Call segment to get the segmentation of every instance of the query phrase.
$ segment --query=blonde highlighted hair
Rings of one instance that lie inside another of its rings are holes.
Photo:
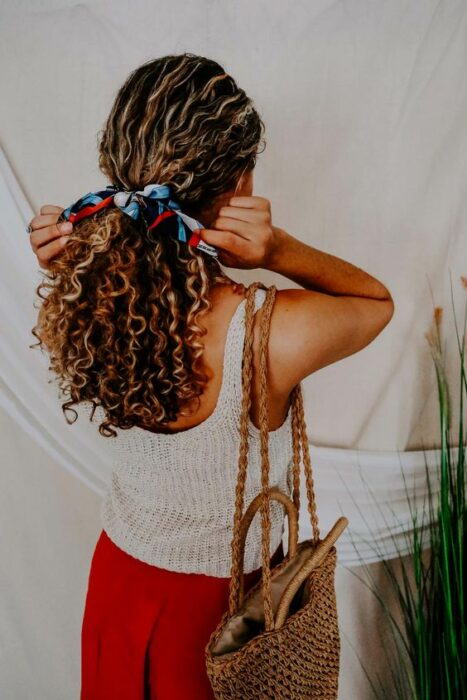
[[[117,208],[107,208],[77,222],[63,250],[53,261],[36,291],[42,302],[37,323],[31,331],[48,353],[64,402],[61,407],[68,422],[76,421],[77,413],[72,407],[84,401],[93,403],[92,417],[98,405],[106,414],[98,429],[103,436],[115,435],[115,427],[126,429],[135,425],[152,429],[191,413],[181,410],[181,404],[190,403],[202,393],[207,378],[199,366],[204,347],[200,339],[206,331],[199,319],[211,307],[210,290],[214,283],[231,283],[215,259],[177,240],[175,216],[150,231]],[[149,183],[167,184],[184,212],[197,218],[214,205],[217,198],[235,187],[241,175],[255,166],[257,154],[264,148],[264,125],[251,100],[216,61],[185,52],[151,60],[133,71],[120,89],[99,138],[99,166],[109,183],[128,190],[142,189]]]

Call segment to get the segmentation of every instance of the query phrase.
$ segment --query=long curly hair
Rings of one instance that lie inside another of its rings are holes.
[[[216,259],[177,240],[175,217],[167,219],[150,231],[117,208],[106,208],[76,223],[62,252],[52,260],[35,292],[41,299],[37,323],[31,331],[39,342],[31,346],[47,350],[64,402],[61,407],[69,424],[79,417],[73,406],[85,401],[92,404],[91,421],[98,405],[105,414],[98,431],[105,437],[116,436],[115,426],[125,430],[135,425],[151,429],[191,413],[181,408],[201,395],[208,377],[201,371],[200,362],[204,347],[200,339],[206,332],[199,319],[212,306],[209,297],[213,283],[231,283]],[[185,53],[150,60],[132,72],[119,91],[98,140],[99,166],[110,183],[127,190],[141,189],[153,182],[169,185],[183,212],[197,218],[216,203],[216,198],[234,188],[241,174],[253,168],[258,154],[264,146],[264,124],[251,100],[217,62],[201,56]]]

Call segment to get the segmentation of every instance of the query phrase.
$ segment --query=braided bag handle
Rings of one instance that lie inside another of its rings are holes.
[[[271,524],[270,520],[269,457],[268,445],[269,441],[267,392],[267,354],[271,316],[277,290],[274,285],[267,287],[260,282],[254,282],[247,287],[245,313],[245,340],[243,352],[242,381],[242,412],[240,426],[239,464],[236,491],[232,544],[232,560],[229,590],[229,616],[234,615],[240,607],[243,597],[243,581],[244,553],[241,541],[245,485],[248,465],[249,417],[253,368],[252,361],[253,355],[254,311],[255,293],[258,288],[266,289],[266,296],[263,306],[260,346],[260,392],[259,401],[261,476],[262,487],[261,496],[262,560],[262,589],[266,630],[274,629],[274,618],[272,606],[270,556],[269,552]],[[306,432],[301,385],[297,384],[291,394],[293,457],[293,485],[292,500],[298,514],[300,506],[300,455],[303,455],[308,507],[313,534],[312,539],[313,544],[317,545],[320,539],[308,439]],[[298,528],[295,533],[298,541]]]

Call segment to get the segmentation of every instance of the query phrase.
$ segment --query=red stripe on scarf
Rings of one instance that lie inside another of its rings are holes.
[[[158,215],[158,216],[152,224],[148,228],[148,230],[150,230],[157,226],[162,220],[168,217],[175,216],[176,214],[175,212],[171,211],[166,211]]]
[[[96,205],[91,205],[86,207],[75,214],[70,214],[69,219],[73,224],[88,216],[106,207],[113,202],[113,194]]]
[[[195,232],[193,232],[188,242],[189,245],[195,247],[197,246],[201,239],[201,237]]]

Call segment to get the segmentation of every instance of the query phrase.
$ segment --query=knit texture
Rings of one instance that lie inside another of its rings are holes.
[[[154,433],[135,426],[127,430],[117,429],[117,438],[111,438],[113,467],[109,486],[102,502],[100,513],[103,528],[116,545],[137,559],[173,571],[230,577],[231,549],[240,438],[242,354],[245,335],[245,298],[238,305],[230,321],[226,338],[221,388],[214,412],[203,422],[191,428],[172,434]],[[292,446],[291,413],[289,409],[286,419],[278,429],[269,432],[270,486],[275,486],[291,495]],[[245,489],[244,510],[261,489],[260,432],[249,419],[249,463]],[[244,573],[261,568],[261,519],[258,510],[251,524],[246,541]],[[270,554],[274,553],[283,538],[285,521],[283,506],[274,500],[270,505],[271,521]],[[266,293],[261,287],[255,293],[255,312],[263,304]]]

